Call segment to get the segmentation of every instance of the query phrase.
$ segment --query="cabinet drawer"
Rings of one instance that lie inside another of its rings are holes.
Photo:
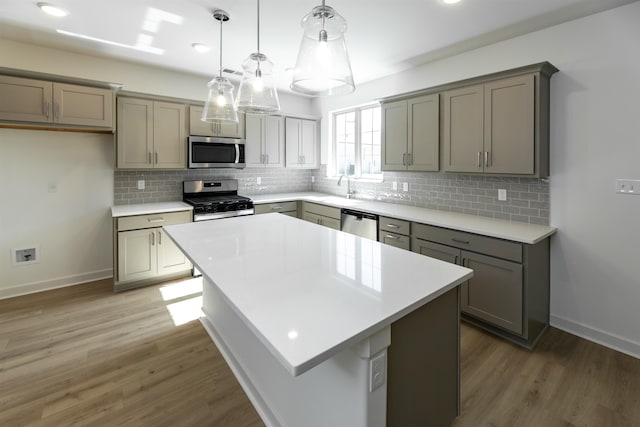
[[[401,234],[406,236],[410,235],[410,222],[387,217],[382,217],[382,215],[379,219],[379,231],[388,231],[394,233]]]
[[[518,243],[449,229],[414,223],[412,227],[413,231],[413,236],[417,238],[484,254],[517,262],[522,262],[522,245]]]
[[[386,244],[403,249],[410,250],[410,238],[407,236],[398,234],[380,229],[379,237],[379,241]]]
[[[265,204],[257,204],[254,206],[255,210],[255,214],[262,214],[274,212],[280,212],[278,213],[289,212],[293,212],[297,211],[297,201],[288,201],[290,202],[285,202]]]
[[[340,209],[309,202],[303,201],[303,205],[302,208],[303,212],[308,212],[323,216],[337,219],[339,222],[340,218]]]
[[[176,224],[191,222],[192,216],[191,211],[179,211],[177,212],[170,212],[132,216],[118,218],[117,223],[118,231],[132,230]]]

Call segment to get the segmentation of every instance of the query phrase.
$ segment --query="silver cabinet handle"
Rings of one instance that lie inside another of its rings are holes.
[[[158,152],[155,152],[155,164],[158,164]]]
[[[467,241],[461,239],[453,238],[451,240],[457,243],[465,244],[469,244],[471,242]]]
[[[57,119],[59,118],[60,110],[59,104],[58,103],[54,103],[54,118]]]
[[[398,240],[401,239],[397,236],[395,236],[388,234],[384,237],[395,240]]]
[[[479,152],[481,151],[477,152],[477,165],[478,167],[482,167],[481,160],[481,152]]]
[[[150,151],[148,154],[148,163],[152,164],[152,154]]]
[[[406,166],[406,159],[407,153],[403,153],[403,166]]]
[[[489,153],[487,150],[485,153],[485,166],[488,167],[489,167]]]
[[[393,224],[387,224],[387,227],[390,228],[396,229],[401,228],[397,225]]]
[[[455,255],[454,258],[454,264],[458,264],[458,255]]]
[[[160,231],[158,231],[158,244],[161,245],[162,243],[161,239],[162,237],[162,232]]]
[[[277,211],[279,211],[283,209],[283,207],[281,206],[272,206],[271,209]]]
[[[153,247],[155,244],[155,233],[153,230],[150,234],[151,244]]]
[[[165,221],[163,217],[159,217],[161,218],[148,219],[149,224],[150,223],[154,223],[163,222]]]
[[[49,111],[50,105],[49,101],[45,101],[44,104],[44,115],[48,120],[49,116]]]
[[[407,153],[407,166],[413,165],[412,164],[412,155],[411,153]]]
[[[268,164],[269,162],[269,155],[267,155],[269,154],[265,155],[266,159],[265,163]]]

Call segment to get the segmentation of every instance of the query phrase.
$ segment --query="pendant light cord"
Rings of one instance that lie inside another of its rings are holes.
[[[257,0],[257,53],[260,53],[260,0]]]
[[[222,25],[224,21],[224,18],[220,19],[220,52],[219,71],[219,76],[222,77],[222,68],[223,70],[222,61]]]

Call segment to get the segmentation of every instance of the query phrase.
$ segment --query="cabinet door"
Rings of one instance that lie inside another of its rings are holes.
[[[214,125],[214,135],[219,137],[240,138],[245,138],[245,114],[238,111],[238,123],[228,122],[222,122]]]
[[[434,94],[408,100],[408,126],[407,147],[409,155],[408,170],[419,171],[439,171],[439,146],[440,142],[439,125],[439,94]]]
[[[113,107],[114,91],[107,89],[96,88],[67,84],[53,83],[54,115],[54,123],[87,126],[113,128]]]
[[[153,111],[153,145],[154,149],[153,158],[154,167],[166,169],[186,169],[186,106],[181,104],[161,102],[154,102]]]
[[[264,130],[265,116],[247,114],[245,120],[246,131],[245,158],[246,167],[264,167],[265,159],[263,149]]]
[[[452,172],[482,172],[484,145],[483,141],[484,137],[484,85],[477,85],[444,92],[443,142],[444,156],[444,170]]]
[[[535,90],[533,75],[526,75],[485,84],[484,89],[485,115],[484,138],[484,149],[486,153],[484,172],[511,174],[533,174],[535,170],[534,160],[535,156],[534,126],[535,120],[534,114]]]
[[[320,220],[321,218],[320,224],[326,227],[336,230],[341,230],[341,221],[337,219],[328,217],[321,217]]]
[[[33,122],[48,123],[52,121],[52,83],[50,82],[6,76],[0,76],[0,120]]]
[[[157,271],[156,238],[156,228],[151,229],[147,229],[118,232],[118,282],[122,282],[138,280],[150,278],[155,276]]]
[[[264,119],[264,135],[263,139],[264,143],[264,147],[263,152],[266,156],[265,167],[284,167],[284,145],[285,137],[284,118],[276,116],[266,116]]]
[[[512,262],[471,252],[462,251],[461,254],[464,266],[474,270],[474,276],[462,287],[461,300],[461,310],[465,313],[483,320],[517,334],[522,335],[523,331],[523,275],[522,264]]]
[[[176,273],[191,269],[192,265],[183,253],[165,232],[161,229],[156,229],[157,243],[157,256],[158,270],[157,272],[158,276]]]
[[[302,156],[301,164],[306,168],[314,168],[318,167],[318,160],[317,127],[317,122],[312,120],[301,120],[301,131],[300,152]]]
[[[381,167],[383,171],[389,171],[406,170],[407,138],[407,131],[408,127],[407,118],[407,100],[388,103],[382,105],[382,128],[381,137],[382,163]]]
[[[303,211],[302,215],[302,219],[309,222],[315,223],[320,225],[323,217],[319,215],[309,212]]]
[[[214,124],[207,122],[201,121],[201,116],[204,108],[200,106],[189,106],[189,135],[208,136],[214,136]]]
[[[145,168],[153,168],[153,101],[130,98],[119,97],[117,103],[117,168],[124,168],[143,169]]]
[[[456,264],[460,261],[460,250],[452,247],[420,239],[412,238],[412,251],[427,256],[451,263]]]
[[[383,243],[406,250],[410,250],[410,240],[408,236],[406,236],[386,231],[379,229],[379,236],[378,240]]]
[[[293,167],[297,168],[300,167],[302,153],[300,152],[301,132],[301,119],[289,118],[288,116],[285,120],[285,142],[286,160],[285,158],[286,167]]]

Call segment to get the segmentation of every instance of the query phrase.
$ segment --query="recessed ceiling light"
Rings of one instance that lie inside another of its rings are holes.
[[[63,17],[68,15],[67,11],[54,5],[48,3],[42,2],[37,3],[37,5],[42,11],[50,15],[58,17]]]
[[[190,46],[192,46],[192,48],[198,52],[203,52],[201,53],[208,52],[210,49],[211,48],[207,45],[200,43],[194,43]]]
[[[444,2],[442,3],[449,4],[454,4],[459,2],[462,0],[441,0]]]

